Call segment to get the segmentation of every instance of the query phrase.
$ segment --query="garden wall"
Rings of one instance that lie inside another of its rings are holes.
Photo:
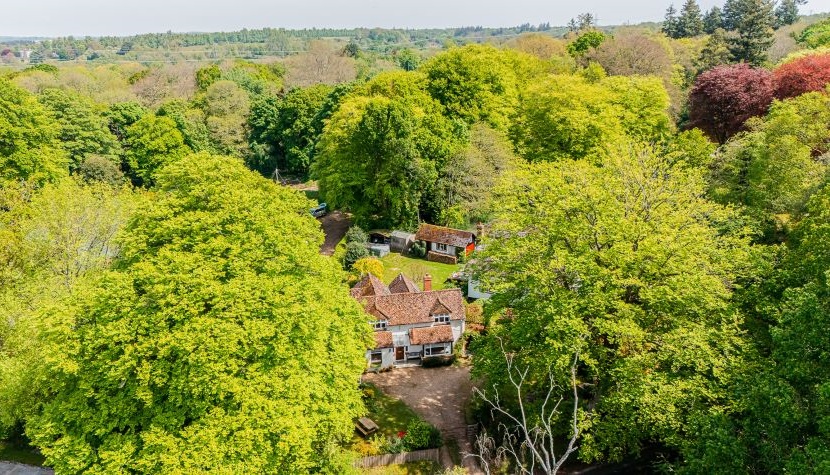
[[[429,251],[427,255],[427,260],[431,262],[435,262],[447,264],[457,264],[457,257],[451,256],[433,251]]]

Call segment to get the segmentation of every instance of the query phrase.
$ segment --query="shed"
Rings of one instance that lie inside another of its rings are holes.
[[[391,241],[390,246],[392,251],[394,252],[407,253],[415,240],[415,234],[396,230],[391,233]]]

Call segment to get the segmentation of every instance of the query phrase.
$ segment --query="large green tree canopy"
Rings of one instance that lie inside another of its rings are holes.
[[[0,77],[0,181],[29,180],[39,183],[52,181],[67,174],[67,154],[61,149],[57,139],[61,131],[60,125],[54,119],[37,101],[35,97],[14,85],[5,78]]]
[[[506,381],[504,350],[513,357],[518,368],[530,367],[528,395],[545,390],[549,367],[562,386],[568,388],[569,367],[578,351],[580,363],[577,376],[584,419],[589,429],[584,433],[579,454],[583,460],[607,459],[620,460],[652,440],[677,448],[684,439],[685,426],[697,411],[722,404],[741,344],[739,318],[730,301],[732,288],[747,254],[746,240],[739,234],[720,230],[732,213],[702,198],[705,189],[700,170],[675,154],[662,155],[640,146],[623,144],[609,153],[600,166],[581,161],[529,164],[513,175],[496,195],[500,205],[480,259],[484,286],[496,292],[489,306],[491,329],[479,348],[473,373],[499,386]]]
[[[60,131],[59,138],[64,148],[69,152],[70,164],[70,169],[77,169],[90,155],[97,155],[117,164],[120,160],[121,149],[116,137],[110,130],[108,121],[103,114],[103,106],[99,106],[90,99],[80,94],[57,89],[48,89],[39,95],[38,100],[52,112],[60,124]]]
[[[329,443],[352,434],[352,418],[361,414],[362,406],[356,382],[363,368],[369,330],[361,308],[349,295],[333,262],[317,253],[323,237],[316,222],[307,212],[310,202],[293,191],[278,186],[246,169],[240,160],[201,154],[179,160],[158,171],[155,197],[136,211],[120,239],[121,252],[113,268],[76,291],[77,298],[61,316],[72,329],[65,346],[70,363],[60,368],[53,384],[60,389],[38,417],[28,423],[27,432],[59,473],[120,473],[304,473],[322,469],[330,462]]]
[[[459,130],[464,131],[463,124],[452,122],[442,114],[443,108],[422,89],[423,78],[420,74],[399,72],[380,75],[368,84],[354,92],[354,96],[343,101],[339,108],[329,120],[317,147],[317,161],[314,167],[314,175],[318,178],[321,196],[334,207],[345,207],[351,210],[359,221],[372,222],[386,226],[414,227],[420,218],[437,217],[441,207],[434,195],[434,186],[440,169],[460,143]]]
[[[668,114],[669,97],[659,78],[645,77],[608,77],[595,83],[578,76],[554,75],[529,86],[523,93],[511,135],[520,154],[529,161],[550,161],[568,158],[577,159],[601,155],[607,147],[626,137],[630,137],[645,141],[656,141],[672,130]]]
[[[518,99],[519,88],[527,81],[543,75],[545,66],[541,61],[527,54],[511,50],[501,50],[489,45],[470,45],[460,48],[455,48],[436,56],[422,66],[420,70],[427,76],[427,89],[432,97],[436,99],[447,108],[448,113],[464,120],[469,124],[481,121],[488,123],[497,130],[507,131]]]

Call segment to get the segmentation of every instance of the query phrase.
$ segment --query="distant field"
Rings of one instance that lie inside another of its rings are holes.
[[[391,253],[381,259],[384,265],[384,274],[383,279],[384,283],[389,284],[400,272],[413,280],[420,286],[422,286],[422,279],[424,274],[429,273],[432,277],[432,285],[435,290],[451,287],[451,285],[445,283],[448,277],[456,271],[461,269],[462,265],[454,265],[430,262],[424,259],[418,259],[406,257],[396,253]]]

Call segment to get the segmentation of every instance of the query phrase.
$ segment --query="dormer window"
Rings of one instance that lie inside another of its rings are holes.
[[[372,322],[374,330],[377,331],[385,331],[387,328],[387,321],[385,320],[378,320],[380,321],[376,321]]]
[[[434,323],[439,324],[449,324],[450,322],[450,315],[446,314],[435,314],[434,316],[433,314],[433,319]]]

